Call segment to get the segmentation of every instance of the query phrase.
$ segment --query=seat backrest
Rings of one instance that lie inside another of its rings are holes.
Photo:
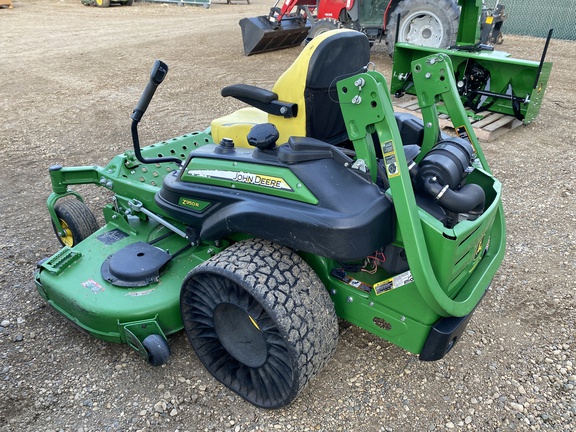
[[[246,137],[253,125],[267,122],[274,124],[280,133],[278,144],[286,143],[291,136],[310,137],[334,144],[338,144],[348,139],[338,100],[336,86],[337,81],[359,72],[370,62],[370,47],[367,37],[362,33],[347,29],[340,29],[323,33],[313,39],[302,51],[295,61],[278,79],[272,90],[280,101],[298,104],[297,115],[290,118],[269,114],[262,110],[254,107],[243,108],[229,115],[213,120],[211,124],[213,138],[218,142],[225,137],[233,139],[236,145],[242,147],[249,147]]]
[[[345,126],[338,102],[336,82],[361,71],[370,62],[370,45],[366,36],[361,32],[345,29],[341,29],[326,32],[316,37],[308,44],[290,67],[283,73],[271,90],[278,94],[278,100],[298,103],[298,116],[286,119],[280,116],[268,115],[268,121],[276,125],[280,133],[279,143],[286,142],[289,136],[307,136],[334,144],[344,141],[347,137]]]

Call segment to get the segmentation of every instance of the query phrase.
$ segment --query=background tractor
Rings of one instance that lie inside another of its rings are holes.
[[[341,28],[349,28],[364,32],[372,43],[383,39],[392,57],[395,42],[405,42],[435,48],[445,48],[457,43],[461,0],[374,0],[370,1],[354,0],[286,0],[279,9],[278,2],[266,16],[244,19],[240,21],[246,55],[275,50],[297,45],[305,40],[309,40],[326,31]],[[482,0],[481,17],[468,17],[465,25],[477,28],[479,19],[481,28],[480,43],[502,43],[502,25],[505,17],[504,6],[497,1],[493,8],[488,6]]]

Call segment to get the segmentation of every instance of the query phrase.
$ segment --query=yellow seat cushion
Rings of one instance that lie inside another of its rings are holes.
[[[250,107],[240,109],[228,115],[216,119],[211,122],[211,132],[214,140],[217,144],[223,138],[229,138],[233,140],[236,147],[240,147],[249,148],[250,146],[247,141],[247,136],[252,127],[259,124],[268,122],[268,114],[265,112],[256,108]]]

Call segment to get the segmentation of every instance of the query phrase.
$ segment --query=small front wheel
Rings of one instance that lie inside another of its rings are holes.
[[[155,366],[160,366],[166,363],[170,356],[170,350],[167,342],[161,335],[155,334],[151,334],[144,339],[142,343],[143,347],[145,348],[148,355],[148,361],[150,365]]]
[[[99,229],[99,227],[95,217],[91,210],[81,201],[77,199],[70,199],[72,200],[60,201],[55,205],[54,210],[62,227],[62,233],[58,230],[54,223],[51,223],[60,243],[64,246],[72,247],[75,246]]]
[[[96,6],[99,7],[106,8],[110,6],[110,0],[95,0]]]

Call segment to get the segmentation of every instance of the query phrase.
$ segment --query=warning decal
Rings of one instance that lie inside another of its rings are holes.
[[[455,126],[455,130],[457,133],[459,138],[461,138],[467,140],[472,146],[475,153],[476,151],[474,144],[470,138],[470,135],[467,129],[463,124],[462,126],[456,127]]]
[[[383,154],[386,170],[389,178],[394,177],[400,175],[400,173],[398,169],[396,156],[392,142],[391,141],[381,143],[381,146]]]
[[[101,292],[105,289],[99,284],[95,281],[91,279],[89,279],[84,282],[82,282],[82,285],[93,293],[96,294]]]
[[[400,274],[393,277],[377,283],[372,286],[376,295],[380,295],[387,292],[405,285],[409,283],[413,282],[413,277],[410,271],[405,272]]]

